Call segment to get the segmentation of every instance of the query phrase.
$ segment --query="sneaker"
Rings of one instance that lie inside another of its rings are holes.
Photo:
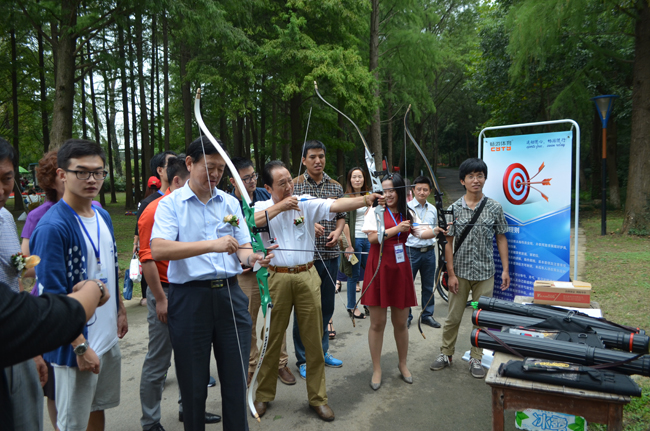
[[[301,364],[299,367],[299,373],[301,378],[306,380],[306,364]]]
[[[158,423],[156,424],[147,430],[145,431],[165,431],[165,430],[160,423]]]
[[[484,368],[483,368],[481,364],[481,360],[475,359],[476,358],[471,358],[469,362],[469,369],[472,376],[480,379],[485,377],[486,376],[486,372]]]
[[[437,358],[432,364],[430,367],[431,370],[436,371],[440,370],[446,367],[451,365],[452,360],[451,356],[448,356],[442,353],[441,352]]]
[[[330,367],[334,367],[339,368],[337,367],[342,367],[343,362],[342,361],[335,358],[328,352],[329,353],[326,353],[324,357],[325,361],[325,365]]]

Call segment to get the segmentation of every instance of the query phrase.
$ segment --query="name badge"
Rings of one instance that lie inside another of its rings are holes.
[[[405,257],[404,248],[403,244],[398,244],[396,245],[395,246],[395,255],[396,263],[401,263],[405,262]]]
[[[105,273],[103,273],[105,272],[100,270],[96,275],[96,278],[100,280],[104,285],[108,286],[108,279]]]

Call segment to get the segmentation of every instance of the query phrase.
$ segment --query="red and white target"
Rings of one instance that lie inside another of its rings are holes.
[[[529,175],[524,166],[518,163],[513,163],[505,171],[503,178],[503,187],[504,193],[509,202],[515,205],[519,205],[525,202],[530,192],[530,180]]]

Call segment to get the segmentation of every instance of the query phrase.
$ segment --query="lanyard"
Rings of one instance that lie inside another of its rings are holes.
[[[82,228],[84,233],[90,242],[91,244],[99,266],[101,269],[100,252],[99,246],[100,242],[100,225],[98,217],[97,220],[97,231],[98,243],[97,248],[83,222],[78,214],[71,207],[68,203],[63,200],[63,202],[73,214],[74,214]],[[96,218],[97,216],[95,208],[91,206]]]
[[[396,226],[398,225],[394,216],[391,210],[387,206],[387,208],[392,219]],[[400,224],[403,220],[402,219],[402,215],[400,213]],[[401,232],[398,232],[398,240],[399,242],[399,237],[401,234]]]

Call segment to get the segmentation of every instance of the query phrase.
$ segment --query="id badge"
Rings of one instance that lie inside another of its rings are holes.
[[[108,279],[105,272],[102,270],[101,270],[96,274],[96,278],[100,280],[104,285],[108,286]]]
[[[405,262],[404,244],[398,244],[396,245],[395,246],[395,255],[396,263],[401,263]]]

